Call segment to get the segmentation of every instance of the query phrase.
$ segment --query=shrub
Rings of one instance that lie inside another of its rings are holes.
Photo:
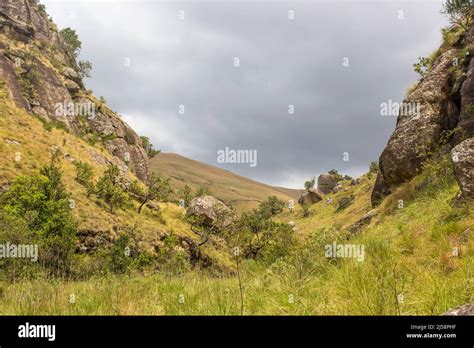
[[[311,215],[310,205],[308,204],[302,204],[302,216],[305,218],[312,216]]]
[[[310,178],[308,181],[307,180],[304,184],[305,189],[308,190],[311,188],[313,188],[315,184],[315,179],[316,181],[315,177]]]
[[[336,181],[341,181],[343,179],[343,175],[342,175],[335,169],[333,169],[328,172],[328,173],[334,177],[335,177]]]
[[[414,64],[413,63],[414,71],[417,72],[421,77],[425,77],[429,70],[431,64],[431,60],[430,58],[422,57],[418,57],[418,62]]]
[[[82,78],[90,77],[90,73],[92,69],[92,63],[89,61],[85,61],[81,60],[79,61],[78,62],[79,74],[80,74]]]
[[[140,214],[142,209],[145,204],[152,200],[157,200],[165,202],[169,200],[168,199],[173,190],[170,185],[170,178],[162,179],[157,173],[152,173],[149,179],[147,180],[145,189],[136,181],[132,182],[129,188],[129,191],[133,197],[137,199],[141,203],[137,211]]]
[[[160,150],[156,150],[148,137],[142,136],[141,135],[142,145],[142,146],[147,154],[148,158],[152,158],[161,152]]]
[[[270,196],[264,201],[259,205],[259,212],[261,217],[264,218],[269,218],[278,214],[282,212],[285,206],[285,202],[279,199],[275,196]]]
[[[191,188],[187,185],[185,185],[183,189],[179,191],[180,200],[181,198],[184,202],[185,207],[189,206],[190,201],[193,199],[192,192]]]
[[[242,213],[240,220],[236,224],[235,228],[236,230],[235,235],[238,240],[238,244],[242,244],[243,253],[245,257],[254,259],[258,258],[266,260],[268,262],[272,262],[286,254],[294,241],[293,231],[289,225],[285,223],[278,223],[271,220],[270,218],[263,216],[259,210],[254,209],[251,213]]]
[[[110,164],[107,168],[103,175],[99,180],[96,185],[95,190],[96,194],[107,204],[111,213],[113,213],[115,208],[120,208],[125,206],[129,201],[127,192],[122,178],[119,169],[116,165]]]
[[[19,217],[18,217],[0,210],[0,244],[4,245],[8,243],[15,245],[30,245],[37,244],[37,240],[35,240],[34,236],[28,228],[26,221]],[[34,276],[37,267],[37,262],[33,262],[30,258],[0,258],[0,267],[7,279],[13,282],[19,279]]]
[[[92,172],[92,167],[87,163],[80,161],[75,161],[74,164],[76,168],[76,176],[75,180],[87,189],[88,198],[94,191],[94,185],[92,181],[93,171]]]
[[[213,194],[211,190],[210,190],[208,186],[202,186],[201,184],[197,190],[195,197],[212,196]]]
[[[81,48],[82,44],[78,37],[78,36],[74,30],[68,27],[63,29],[59,32],[59,33],[61,37],[74,55],[77,57]]]
[[[76,223],[71,211],[71,207],[69,197],[61,181],[61,172],[54,164],[54,158],[52,164],[41,168],[40,173],[29,176],[20,176],[13,183],[8,191],[1,196],[0,205],[5,214],[24,220],[28,228],[39,241],[40,253],[39,259],[41,266],[48,270],[50,275],[63,276],[69,273],[71,257],[74,251],[74,244],[76,229]]]
[[[450,21],[454,24],[456,24],[466,29],[467,29],[472,20],[474,12],[473,5],[471,0],[447,0],[443,6],[441,13],[448,15],[450,17]]]

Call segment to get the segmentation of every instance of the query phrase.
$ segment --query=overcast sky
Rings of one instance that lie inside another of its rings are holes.
[[[203,1],[44,1],[49,13],[60,28],[69,26],[76,30],[83,44],[80,58],[93,62],[92,78],[87,80],[87,86],[98,96],[104,96],[111,107],[140,134],[150,137],[157,148],[165,152],[174,152],[269,184],[299,188],[307,178],[335,168],[341,172],[356,176],[367,171],[370,161],[377,160],[395,126],[396,117],[380,116],[380,104],[389,100],[401,101],[408,86],[417,79],[412,66],[419,56],[426,56],[436,49],[441,41],[440,29],[447,25],[446,17],[439,13],[442,1],[300,1],[296,2],[238,1],[231,2]],[[224,148],[257,150],[257,166],[217,163],[217,151]],[[294,105],[294,114],[289,114],[289,105]],[[179,113],[179,106],[184,104],[184,114]],[[349,153],[349,161],[344,161],[344,152]],[[234,66],[235,58],[239,59],[240,66]],[[290,19],[290,11],[294,11],[294,19]],[[344,67],[345,57],[349,64]]]

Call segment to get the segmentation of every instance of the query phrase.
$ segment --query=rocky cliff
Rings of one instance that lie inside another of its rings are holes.
[[[372,195],[372,204],[376,205],[398,185],[409,180],[420,172],[423,162],[428,158],[437,154],[450,154],[454,168],[454,172],[464,198],[470,199],[474,197],[474,85],[474,25],[467,30],[457,27],[453,27],[445,31],[443,44],[434,56],[426,74],[408,94],[402,104],[397,121],[396,127],[379,159],[379,171]]]
[[[32,0],[0,0],[0,76],[6,81],[12,98],[18,106],[47,122],[61,123],[72,133],[92,142],[100,141],[106,149],[120,160],[141,179],[148,177],[148,159],[140,137],[114,112],[85,89],[75,55],[60,35],[56,26],[48,16],[43,7]]]

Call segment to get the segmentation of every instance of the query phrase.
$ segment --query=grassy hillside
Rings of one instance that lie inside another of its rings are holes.
[[[187,184],[194,192],[201,186],[208,187],[215,197],[234,207],[238,211],[248,210],[257,207],[259,203],[263,201],[268,197],[274,195],[285,201],[292,199],[296,201],[301,193],[301,191],[270,186],[238,175],[222,169],[172,153],[160,153],[151,160],[151,169],[167,177],[171,178],[172,186],[181,189]]]
[[[369,204],[370,193],[374,180],[366,177],[359,186],[344,186],[348,188],[332,196],[333,203],[320,202],[311,207],[311,216],[303,218],[301,209],[281,214],[277,219],[296,222],[296,234],[301,242],[287,256],[270,264],[249,260],[243,261],[241,270],[244,289],[244,314],[315,315],[361,315],[403,315],[441,314],[448,309],[472,300],[474,292],[474,240],[472,236],[474,225],[473,205],[455,201],[459,190],[445,161],[441,160],[426,165],[422,174],[400,188],[379,207],[373,221],[352,237],[346,229],[371,208]],[[228,315],[240,313],[239,288],[236,276],[214,277],[197,272],[189,272],[179,276],[172,276],[161,273],[150,275],[112,276],[75,282],[25,281],[12,285],[4,285],[0,302],[0,314],[125,314]],[[364,262],[345,258],[328,258],[324,256],[325,245],[335,242],[348,243],[365,246]],[[352,203],[340,212],[335,212],[338,200],[351,195],[355,197]],[[69,302],[71,293],[77,297],[74,305]]]
[[[5,82],[0,81],[0,186],[13,182],[19,175],[30,175],[39,171],[42,166],[50,162],[52,147],[56,145],[61,153],[59,166],[63,174],[62,179],[66,189],[74,203],[73,213],[78,223],[78,231],[92,234],[99,233],[107,236],[114,241],[119,235],[133,227],[138,231],[141,249],[151,251],[164,245],[163,238],[172,235],[178,238],[197,238],[183,218],[185,210],[172,203],[161,203],[155,202],[160,208],[159,212],[145,208],[141,214],[136,213],[137,203],[133,202],[127,209],[117,209],[113,214],[109,212],[106,206],[94,195],[87,197],[86,190],[75,180],[76,170],[73,160],[85,162],[91,166],[94,174],[94,182],[100,177],[107,167],[93,159],[97,156],[112,161],[113,157],[99,144],[92,146],[81,139],[65,131],[46,124],[25,111],[16,107],[6,91]],[[211,245],[203,247],[203,253],[209,257],[218,268],[224,268],[228,267],[227,257],[222,257],[221,251]],[[86,268],[97,266],[89,263],[85,255]],[[128,173],[128,180],[136,179],[132,174]]]

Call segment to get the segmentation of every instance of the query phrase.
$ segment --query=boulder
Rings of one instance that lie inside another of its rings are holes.
[[[462,142],[454,147],[451,152],[451,157],[453,164],[454,168],[454,172],[455,178],[459,185],[461,189],[462,193],[462,197],[470,199],[474,199],[474,138],[470,138]]]
[[[73,69],[69,67],[68,67],[64,69],[62,73],[66,78],[73,81],[80,86],[82,86],[82,79],[80,75]]]
[[[161,209],[159,205],[160,204],[158,204],[154,202],[150,202],[146,204],[146,207],[151,210],[156,211],[160,211]]]
[[[450,309],[443,315],[452,316],[473,316],[474,314],[474,302],[472,302],[457,307],[452,309]]]
[[[354,224],[349,227],[349,232],[352,234],[359,232],[362,228],[370,223],[372,219],[376,214],[376,210],[374,209],[364,215]]]
[[[474,44],[474,24],[468,31],[460,36],[450,49],[441,54],[432,64],[427,74],[407,96],[402,104],[413,103],[417,105],[419,111],[415,117],[411,117],[402,109],[398,118],[395,130],[382,153],[379,160],[379,171],[374,189],[372,193],[372,204],[376,205],[398,185],[409,180],[419,172],[424,161],[432,153],[443,152],[443,134],[448,134],[457,129],[453,137],[448,140],[447,147],[454,146],[473,137],[474,131],[473,105],[474,101],[474,60],[466,49]],[[466,187],[466,173],[461,174],[462,170],[460,166],[465,166],[462,159],[457,166],[457,176],[465,195],[470,195],[471,189]],[[459,61],[458,66],[453,68],[453,61]],[[462,151],[467,154],[465,147]]]
[[[306,205],[308,204],[310,205],[318,202],[322,200],[323,198],[323,194],[318,190],[314,188],[310,188],[302,193],[301,197],[299,198],[298,203],[302,205]]]
[[[228,226],[231,222],[231,211],[224,203],[217,199],[211,196],[203,196],[195,198],[190,202],[186,212],[186,216],[194,216],[200,219],[201,224],[206,227],[224,227]]]
[[[452,49],[442,54],[433,64],[428,74],[420,82],[413,91],[408,94],[402,105],[412,106],[400,108],[396,127],[379,159],[379,172],[372,195],[372,204],[376,205],[394,187],[409,180],[420,172],[422,164],[429,154],[435,151],[440,142],[442,133],[447,127],[447,118],[446,114],[448,106],[452,104],[446,91],[451,89],[450,85],[452,78],[451,70],[453,59],[457,57],[457,50]]]
[[[337,184],[337,182],[336,178],[332,175],[328,173],[324,173],[326,174],[321,174],[318,178],[318,185],[317,183],[318,190],[324,194],[328,194],[332,192],[334,188]]]

